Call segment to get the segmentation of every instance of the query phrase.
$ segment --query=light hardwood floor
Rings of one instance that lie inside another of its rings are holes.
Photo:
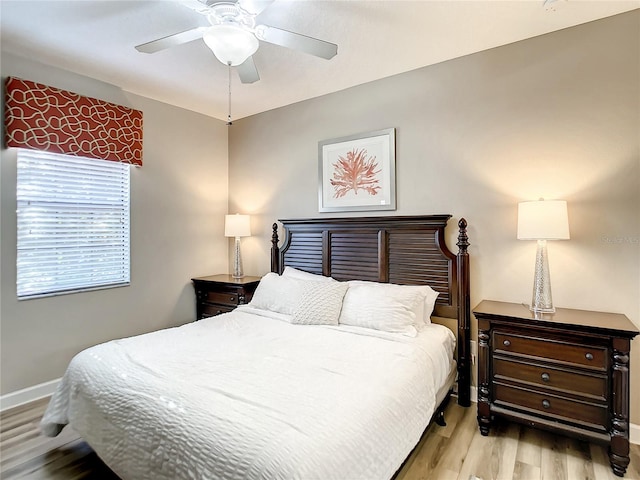
[[[451,401],[445,413],[447,427],[432,424],[397,476],[395,480],[467,480],[473,475],[485,480],[610,480],[619,479],[610,470],[605,447],[578,441],[511,423],[498,422],[488,437],[482,437],[477,429],[475,404],[466,409]],[[116,476],[105,466],[91,449],[69,426],[56,438],[43,437],[38,430],[38,424],[47,403],[45,399],[1,413],[0,419],[0,479],[61,480],[90,479],[118,480]],[[631,445],[631,463],[625,476],[626,480],[640,480],[640,445]]]

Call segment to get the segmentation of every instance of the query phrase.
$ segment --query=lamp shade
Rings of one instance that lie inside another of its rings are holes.
[[[245,62],[245,60],[256,52],[259,46],[259,41],[252,33],[238,26],[221,24],[209,27],[203,34],[203,39],[207,46],[211,49],[218,60],[226,65],[237,66]]]
[[[518,217],[517,238],[521,240],[562,240],[569,239],[569,229],[567,207],[566,201],[550,201],[541,200],[537,201],[522,202],[518,204]]]
[[[225,215],[225,237],[246,237],[251,235],[250,224],[250,215],[245,215],[236,214],[234,215]]]

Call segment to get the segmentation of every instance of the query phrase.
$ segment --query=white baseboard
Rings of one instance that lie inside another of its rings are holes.
[[[52,395],[61,379],[57,379],[30,387],[4,395],[0,396],[0,411],[2,411],[18,406]]]
[[[640,445],[640,425],[635,424],[631,423],[630,425],[629,438],[630,443],[636,444]]]

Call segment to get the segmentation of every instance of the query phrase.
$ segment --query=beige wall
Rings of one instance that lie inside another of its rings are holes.
[[[516,240],[517,202],[540,198],[568,200],[572,240],[549,244],[552,282],[555,306],[622,312],[640,327],[640,11],[636,11],[435,65],[233,122],[229,137],[229,210],[252,214],[255,236],[243,240],[244,267],[247,274],[264,274],[269,268],[270,225],[278,218],[321,217],[317,208],[317,141],[391,127],[397,128],[397,215],[448,213],[454,215],[447,233],[452,240],[458,218],[465,216],[469,223],[473,306],[483,298],[530,303],[536,244]],[[640,424],[640,338],[632,346],[632,422]]]
[[[182,324],[195,319],[195,299],[190,277],[227,271],[227,240],[223,235],[223,216],[227,211],[228,190],[227,167],[227,127],[221,121],[124,92],[110,85],[16,57],[2,52],[2,80],[9,74],[142,110],[144,115],[144,167],[131,169],[131,285],[127,287],[23,301],[16,301],[15,272],[16,246],[15,191],[16,173],[15,150],[1,150],[1,270],[0,274],[1,356],[2,395],[61,377],[70,359],[83,348],[107,340]]]

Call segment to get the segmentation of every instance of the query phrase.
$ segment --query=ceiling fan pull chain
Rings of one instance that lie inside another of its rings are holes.
[[[228,83],[229,87],[228,98],[228,119],[227,126],[231,126],[232,125],[231,112],[231,62],[230,62],[226,65],[228,65]]]

